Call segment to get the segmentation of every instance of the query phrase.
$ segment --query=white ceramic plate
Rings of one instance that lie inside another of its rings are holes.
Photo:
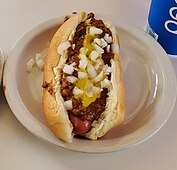
[[[140,29],[128,24],[122,23],[118,20],[109,18],[116,26],[120,37],[121,49],[121,53],[123,64],[123,70],[125,87],[126,109],[126,115],[124,123],[120,126],[111,130],[102,138],[96,141],[93,141],[85,139],[74,138],[73,143],[67,143],[60,140],[55,137],[48,127],[43,114],[41,102],[42,85],[42,72],[35,68],[30,74],[25,71],[25,64],[37,53],[43,50],[63,20],[60,18],[54,18],[41,23],[33,28],[22,36],[14,45],[8,57],[5,67],[4,77],[5,95],[11,109],[19,121],[33,134],[46,141],[61,147],[77,151],[88,152],[108,152],[128,148],[144,141],[149,138],[158,131],[167,120],[173,109],[176,98],[176,77],[171,64],[165,52],[156,41]]]
[[[4,56],[2,50],[0,48],[0,85],[1,87],[2,77],[3,72],[4,60]]]

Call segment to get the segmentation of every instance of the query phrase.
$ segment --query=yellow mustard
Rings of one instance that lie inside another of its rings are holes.
[[[86,93],[89,92],[88,88],[88,84],[91,83],[93,84],[92,80],[88,78],[81,78],[83,79],[78,79],[77,83],[76,81],[76,86],[84,92],[83,94],[75,95],[73,96],[77,99],[79,99],[80,98],[84,107],[86,107],[88,106],[98,98],[100,97],[100,93],[94,93],[90,96]],[[89,34],[90,22],[90,20],[86,20],[85,22],[86,28],[86,33],[84,41],[83,47],[88,49],[88,50],[85,54],[87,57],[89,62],[93,64],[95,64],[89,58],[90,53],[94,50],[94,39],[98,37],[98,36],[93,34]],[[101,60],[104,65],[104,63],[102,59],[102,55],[99,56],[99,57]],[[77,71],[81,71],[86,72],[86,70],[80,69]],[[100,87],[100,83],[97,83],[96,86]]]
[[[76,85],[79,89],[83,90],[84,93],[79,95],[74,95],[75,98],[78,99],[80,98],[84,107],[86,107],[96,100],[96,99],[100,97],[100,93],[91,94],[93,95],[89,97],[87,93],[88,92],[89,84],[89,83],[93,83],[92,82],[90,79],[86,78],[81,78],[83,79],[79,79],[76,83]]]

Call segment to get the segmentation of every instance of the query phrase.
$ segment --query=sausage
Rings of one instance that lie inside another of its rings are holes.
[[[91,127],[91,122],[89,121],[80,119],[75,116],[74,116],[71,114],[70,113],[69,117],[72,124],[74,128],[73,131],[74,134],[84,134],[90,131]]]

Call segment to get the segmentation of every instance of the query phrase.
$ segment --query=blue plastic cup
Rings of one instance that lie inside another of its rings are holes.
[[[150,9],[149,13],[147,29],[146,29],[148,33],[158,41],[167,53],[167,54],[172,55],[176,55],[177,57],[177,0],[152,0]]]

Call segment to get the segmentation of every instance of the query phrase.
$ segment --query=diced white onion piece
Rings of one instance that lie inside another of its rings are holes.
[[[79,68],[84,69],[87,67],[88,61],[87,59],[81,59],[79,62]]]
[[[109,88],[111,86],[111,82],[106,78],[102,81],[101,82],[101,88]]]
[[[101,71],[93,80],[95,83],[100,82],[103,78],[103,71]]]
[[[91,34],[100,34],[104,31],[102,29],[94,27],[90,27],[89,32]]]
[[[80,50],[80,54],[85,54],[86,55],[88,51],[88,49],[84,47],[83,46]]]
[[[106,48],[107,53],[111,52],[110,51],[110,46],[109,44]]]
[[[65,64],[63,70],[64,73],[71,74],[74,72],[74,67],[71,65]]]
[[[107,73],[111,73],[112,71],[112,67],[109,66],[106,70],[105,72]]]
[[[79,70],[78,75],[79,80],[80,79],[85,78],[87,78],[87,73],[85,72],[80,72]]]
[[[71,46],[74,51],[75,48],[75,44],[71,44],[73,45]]]
[[[101,47],[96,44],[94,44],[94,47],[96,51],[100,54],[103,54],[104,52],[104,51]]]
[[[43,59],[42,58],[38,60],[37,59],[36,64],[40,70],[43,70],[44,68],[45,63]]]
[[[93,96],[93,92],[91,91],[87,92],[84,94],[88,97],[92,97]]]
[[[104,63],[99,59],[98,59],[94,62],[97,64],[102,65]]]
[[[81,54],[79,55],[81,59],[87,59],[86,55],[85,54]]]
[[[96,51],[92,51],[90,55],[90,59],[95,62],[98,57],[99,57],[99,53]]]
[[[68,100],[64,102],[64,107],[65,105],[66,110],[72,110],[73,106],[72,104],[72,100]]]
[[[100,59],[98,59],[94,62],[96,63],[95,68],[97,71],[103,63],[102,62]]]
[[[83,90],[79,89],[76,85],[73,90],[73,94],[76,95],[78,95],[83,94]]]
[[[113,43],[112,46],[112,50],[114,54],[119,54],[119,47],[117,43]]]
[[[35,58],[36,63],[38,60],[42,58],[41,54],[40,53],[36,53]]]
[[[93,78],[97,76],[97,73],[93,65],[89,63],[88,63],[87,67],[87,71],[90,78]]]
[[[95,70],[99,70],[100,66],[100,64],[97,64],[93,67],[95,67]]]
[[[90,81],[88,81],[85,88],[87,91],[91,91],[92,89],[93,83]]]
[[[92,91],[95,93],[100,93],[101,89],[99,87],[93,86],[92,87]]]
[[[112,43],[112,38],[113,37],[109,36],[110,35],[106,33],[104,37],[104,40],[108,43]]]
[[[104,36],[104,38],[107,42],[107,40],[109,36],[109,34],[107,32]]]
[[[71,45],[69,41],[66,41],[64,42],[58,46],[57,50],[58,54],[62,55],[65,49],[66,51]]]
[[[75,62],[74,62],[70,64],[70,66],[74,66],[73,67],[77,65]]]
[[[66,78],[70,83],[74,83],[79,79],[73,76],[67,76]]]
[[[33,58],[29,60],[26,65],[26,70],[27,72],[31,72],[33,67],[35,64],[35,62]]]
[[[108,45],[106,41],[102,38],[101,39],[101,47],[104,48]]]
[[[103,66],[103,71],[106,72],[106,70],[107,70],[109,66],[107,64]]]
[[[111,36],[109,36],[107,40],[107,43],[112,43],[112,41],[113,41]]]
[[[97,38],[95,38],[94,40],[94,44],[95,43],[100,46],[101,46],[101,39]]]
[[[47,55],[48,51],[48,48],[43,49],[40,53],[41,55],[42,60],[43,59],[44,60]]]

